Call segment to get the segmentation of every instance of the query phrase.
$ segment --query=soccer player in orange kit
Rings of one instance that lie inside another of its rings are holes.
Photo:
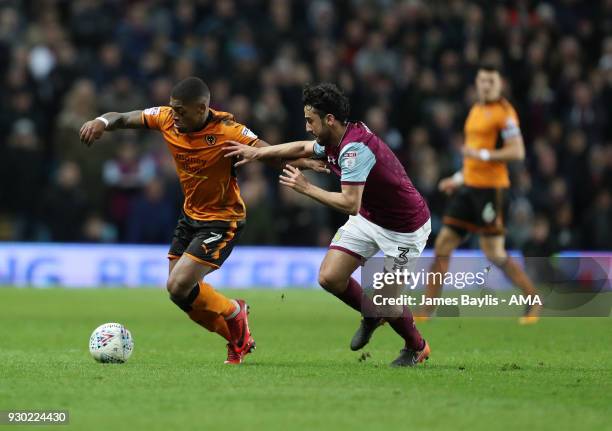
[[[491,65],[481,65],[478,70],[475,83],[479,101],[470,110],[464,126],[465,144],[463,148],[464,162],[462,171],[442,180],[439,185],[440,190],[452,196],[443,217],[443,226],[435,241],[435,260],[430,271],[445,273],[448,269],[450,255],[463,241],[468,233],[479,234],[480,247],[488,260],[501,269],[508,278],[526,295],[533,297],[538,294],[532,282],[521,268],[506,252],[504,223],[508,207],[508,189],[510,185],[507,163],[524,159],[525,149],[516,111],[502,95],[502,78],[498,69]],[[536,304],[528,307],[519,323],[528,324],[538,322],[541,305]],[[426,289],[426,295],[431,298],[441,296],[442,284],[430,283]],[[434,311],[436,306],[426,306],[418,314],[415,320],[426,320]]]
[[[80,130],[80,140],[89,147],[107,131],[122,129],[154,129],[161,133],[173,157],[185,198],[181,216],[176,227],[168,255],[169,261],[169,273],[167,288],[171,300],[195,322],[212,332],[216,332],[228,341],[228,354],[225,363],[240,364],[245,356],[256,347],[248,325],[248,307],[244,300],[228,299],[203,280],[207,274],[219,268],[230,254],[245,224],[245,205],[240,195],[233,160],[224,157],[222,149],[229,140],[256,147],[268,145],[242,124],[236,122],[231,114],[210,109],[210,89],[200,78],[190,77],[178,83],[173,89],[169,105],[124,113],[110,112],[85,123]],[[324,171],[323,164],[314,160],[301,159],[291,163],[296,166]]]

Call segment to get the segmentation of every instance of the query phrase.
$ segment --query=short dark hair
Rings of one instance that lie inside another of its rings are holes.
[[[483,62],[478,65],[478,71],[495,72],[499,73],[500,74],[502,73],[501,68],[496,64],[492,62]]]
[[[205,98],[210,98],[210,92],[209,88],[205,82],[199,78],[195,77],[188,77],[175,85],[170,96],[185,103],[198,102]]]
[[[314,84],[316,85],[307,84],[303,89],[303,102],[304,106],[312,106],[318,113],[321,118],[328,114],[332,114],[337,119],[343,122],[348,119],[350,108],[349,100],[335,84],[329,83]]]

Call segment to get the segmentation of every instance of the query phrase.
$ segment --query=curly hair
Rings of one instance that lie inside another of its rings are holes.
[[[328,114],[332,114],[337,120],[344,122],[348,119],[350,108],[349,100],[335,84],[329,83],[312,84],[307,84],[303,89],[303,102],[304,106],[311,106],[316,109],[318,114],[321,118]]]

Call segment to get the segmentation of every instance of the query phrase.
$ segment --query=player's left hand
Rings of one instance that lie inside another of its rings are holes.
[[[310,185],[309,181],[306,178],[299,169],[288,164],[283,170],[283,174],[279,175],[279,183],[286,186],[291,188],[296,191],[300,193],[305,193]]]

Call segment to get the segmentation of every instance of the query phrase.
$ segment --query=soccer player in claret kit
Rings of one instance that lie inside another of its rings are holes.
[[[107,130],[126,129],[152,129],[161,132],[173,156],[185,198],[182,213],[177,225],[169,252],[169,274],[167,285],[171,300],[194,321],[211,332],[215,332],[227,340],[227,364],[240,364],[245,356],[255,348],[255,342],[249,329],[247,304],[241,299],[228,299],[203,280],[206,275],[220,267],[228,257],[245,224],[245,206],[240,194],[232,161],[224,157],[222,149],[228,141],[240,142],[248,146],[269,146],[246,127],[236,122],[231,114],[210,109],[210,90],[200,78],[190,77],[178,83],[173,89],[169,105],[124,113],[109,112],[84,124],[80,131],[80,140],[89,147]],[[315,169],[323,164],[306,159],[293,162],[298,166]]]
[[[533,284],[525,273],[507,253],[505,249],[504,221],[508,210],[508,189],[510,185],[507,162],[523,160],[526,153],[516,111],[502,95],[502,79],[499,71],[494,65],[480,65],[475,81],[478,101],[470,110],[464,126],[465,142],[463,149],[464,160],[463,169],[452,176],[441,180],[439,187],[442,192],[452,195],[443,217],[443,226],[435,242],[435,259],[430,271],[445,273],[448,269],[450,255],[463,241],[470,232],[479,235],[479,245],[488,260],[501,269],[508,278],[528,296],[533,297],[538,294]],[[519,320],[521,324],[537,323],[542,305],[535,304],[528,307],[524,315]],[[425,290],[428,298],[438,298],[443,287],[439,284],[430,283]],[[418,312],[418,320],[427,320],[435,310],[435,306],[427,306]]]
[[[342,192],[329,192],[311,184],[297,168],[288,165],[280,179],[280,183],[335,209],[350,215],[346,224],[338,230],[321,265],[319,279],[321,286],[354,309],[363,312],[362,301],[369,301],[361,286],[351,275],[363,262],[382,250],[387,260],[393,262],[394,269],[402,270],[422,253],[430,233],[430,216],[427,204],[412,184],[403,167],[388,146],[362,122],[348,122],[349,104],[347,97],[333,84],[325,83],[304,88],[303,97],[306,130],[315,137],[316,141],[299,141],[262,148],[254,148],[238,143],[225,147],[230,157],[241,156],[240,165],[256,159],[309,157],[325,158],[330,168],[341,180]],[[351,350],[359,350],[367,344],[372,334],[385,320],[406,342],[398,357],[391,364],[395,366],[413,366],[429,358],[430,348],[415,326],[411,311],[404,305],[399,317],[372,317],[365,314],[358,329],[351,342]]]

